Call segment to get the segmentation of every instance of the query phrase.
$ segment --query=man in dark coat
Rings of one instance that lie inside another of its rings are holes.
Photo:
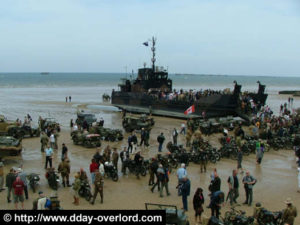
[[[184,176],[182,180],[183,182],[181,187],[181,191],[182,197],[183,207],[184,211],[188,211],[188,202],[187,198],[190,194],[190,180],[186,177],[188,176]]]
[[[13,168],[9,170],[11,171],[6,175],[6,179],[7,195],[7,200],[9,204],[11,201],[10,199],[11,195],[11,191],[13,191],[13,184],[16,179],[16,177],[17,177]]]

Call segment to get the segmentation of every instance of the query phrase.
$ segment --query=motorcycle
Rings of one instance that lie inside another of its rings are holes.
[[[60,179],[59,181],[59,176],[57,174],[54,169],[49,169],[46,173],[46,178],[48,181],[49,186],[54,190],[57,190],[59,185]]]
[[[282,211],[274,212],[269,211],[265,209],[262,209],[258,215],[257,221],[258,223],[258,225],[281,225],[282,223],[282,217],[283,213]]]
[[[92,196],[91,190],[91,186],[89,184],[87,180],[82,180],[81,183],[80,187],[78,191],[79,196],[83,197],[84,198],[88,201],[90,201],[90,200]]]
[[[112,180],[116,182],[117,180],[118,182],[118,172],[116,168],[112,163],[106,162],[105,161],[104,168],[105,172],[105,176],[109,177],[107,178],[112,178]]]
[[[36,190],[36,186],[38,185],[40,179],[39,174],[32,173],[28,175],[27,178],[29,181],[30,188],[31,188],[33,192],[34,194]]]

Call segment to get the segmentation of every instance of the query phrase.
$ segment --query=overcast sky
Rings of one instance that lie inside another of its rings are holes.
[[[244,75],[267,75],[300,76],[300,0],[295,0],[2,0],[0,4],[0,72],[125,72],[125,67],[130,71],[142,66],[145,61],[149,66],[151,55],[150,49],[141,44],[153,36],[157,37],[157,64],[168,68],[170,73],[221,74]]]

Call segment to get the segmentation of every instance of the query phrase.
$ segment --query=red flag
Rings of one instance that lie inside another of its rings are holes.
[[[188,115],[195,112],[195,106],[193,105],[189,107],[184,113],[186,115]]]

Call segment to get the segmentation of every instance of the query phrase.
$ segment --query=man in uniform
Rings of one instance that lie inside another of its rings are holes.
[[[202,149],[200,149],[200,164],[201,174],[204,170],[204,173],[206,173],[207,157],[207,153]]]
[[[69,183],[70,166],[69,162],[70,162],[68,158],[65,158],[64,161],[59,164],[58,168],[58,172],[61,173],[62,181],[63,186],[65,187],[67,183],[67,187],[70,187],[71,185]]]
[[[295,206],[293,206],[291,198],[286,198],[288,199],[284,202],[287,204],[287,208],[284,211],[282,219],[283,220],[283,224],[294,225],[295,216],[296,218],[297,216],[297,210]]]
[[[40,143],[41,141],[41,152],[44,152],[46,147],[47,147],[48,142],[48,140],[49,142],[48,137],[45,132],[42,132],[41,138]]]
[[[118,171],[118,163],[119,155],[117,151],[117,148],[115,147],[114,146],[112,156],[112,160],[113,164],[116,168]]]
[[[190,147],[191,137],[192,139],[193,132],[191,128],[188,128],[186,136],[186,147]]]
[[[10,199],[11,193],[13,190],[13,184],[16,179],[16,175],[14,170],[15,169],[11,168],[9,173],[6,175],[6,179],[7,195],[7,200],[9,204],[11,201]]]
[[[93,199],[92,198],[91,204],[94,204],[96,198],[98,193],[100,194],[101,200],[101,205],[103,202],[103,185],[104,183],[102,175],[99,172],[99,170],[95,170],[95,183]]]

